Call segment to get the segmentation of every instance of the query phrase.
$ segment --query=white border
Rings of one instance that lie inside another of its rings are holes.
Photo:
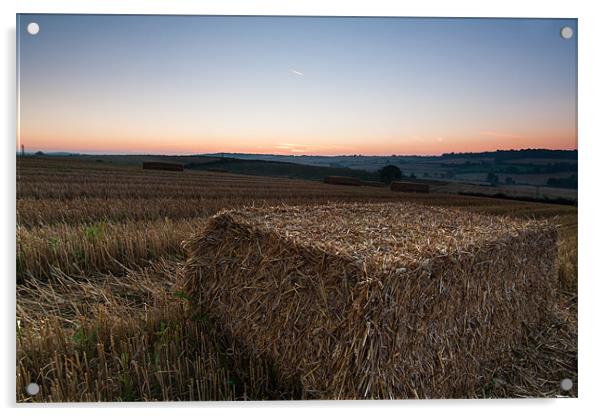
[[[470,17],[540,17],[579,18],[579,175],[580,179],[579,238],[579,328],[582,340],[579,344],[579,399],[565,400],[424,401],[388,402],[294,402],[231,404],[226,403],[184,404],[162,403],[121,407],[115,404],[85,406],[85,413],[102,414],[109,408],[120,407],[113,412],[124,414],[131,408],[144,408],[147,414],[162,414],[172,406],[179,413],[199,413],[219,411],[233,412],[242,410],[251,414],[280,413],[301,414],[339,410],[348,413],[365,415],[369,407],[380,413],[419,412],[423,414],[498,414],[506,416],[509,412],[526,411],[565,415],[569,412],[589,412],[600,405],[596,400],[601,393],[600,339],[599,304],[601,275],[595,266],[599,243],[598,197],[600,190],[599,160],[602,156],[600,104],[601,95],[600,80],[602,69],[600,56],[602,33],[602,20],[595,7],[596,2],[540,1],[511,0],[491,2],[463,0],[418,1],[409,3],[379,0],[343,0],[337,1],[315,0],[296,1],[260,0],[215,1],[187,0],[61,0],[55,1],[33,0],[9,1],[0,2],[3,33],[2,77],[3,95],[1,102],[4,131],[1,168],[3,197],[1,221],[2,233],[0,252],[4,272],[2,276],[2,357],[0,389],[4,406],[11,407],[10,413],[42,410],[51,414],[78,414],[83,411],[75,406],[15,406],[14,320],[15,216],[15,13],[42,13],[181,14],[289,15],[424,16]]]

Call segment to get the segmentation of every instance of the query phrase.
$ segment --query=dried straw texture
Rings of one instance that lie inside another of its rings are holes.
[[[203,219],[183,220],[172,221],[167,218],[153,221],[130,221],[116,222],[104,221],[87,224],[70,225],[61,223],[31,228],[17,225],[16,235],[17,245],[16,262],[17,283],[35,279],[48,279],[57,272],[84,275],[97,272],[124,272],[127,268],[146,265],[162,257],[183,255],[181,242],[190,236],[194,229],[201,226]]]
[[[190,256],[183,270],[184,287],[248,355],[272,361],[280,385],[307,398],[336,399],[379,398],[445,398],[473,396],[487,365],[503,365],[508,350],[519,345],[548,315],[554,306],[556,228],[545,222],[512,220],[432,207],[390,204],[335,204],[313,208],[287,207],[225,211],[212,218],[202,231],[185,244]]]

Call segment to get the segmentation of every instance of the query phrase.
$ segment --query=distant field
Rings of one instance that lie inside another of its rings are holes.
[[[49,163],[58,166],[67,162],[79,163],[88,162],[96,165],[91,169],[101,169],[127,167],[140,167],[143,162],[164,162],[181,165],[187,170],[196,170],[201,171],[319,181],[328,176],[346,176],[368,181],[381,181],[377,169],[389,164],[397,165],[402,171],[404,181],[428,181],[432,188],[444,193],[468,192],[477,195],[490,195],[503,194],[507,197],[520,198],[550,202],[557,200],[564,202],[577,201],[578,189],[547,186],[549,178],[566,179],[576,175],[576,159],[518,159],[504,160],[502,164],[496,163],[494,158],[479,158],[457,157],[453,158],[429,157],[339,156],[335,157],[226,154],[225,158],[219,155],[197,156],[122,155],[75,155],[60,157],[54,156],[48,157]],[[562,171],[551,173],[534,173],[533,168],[549,169],[559,163]],[[496,172],[499,182],[496,186],[491,186],[487,179],[488,172]],[[525,160],[535,162],[525,164]],[[508,185],[507,180],[513,181]]]
[[[335,186],[313,181],[195,170],[176,172],[144,170],[138,165],[116,160],[99,162],[91,158],[24,157],[17,161],[17,401],[33,401],[23,393],[23,386],[34,379],[42,388],[38,401],[269,399],[279,398],[276,385],[257,384],[257,380],[269,380],[270,364],[261,362],[231,362],[221,334],[216,333],[206,316],[189,316],[187,298],[174,286],[184,255],[181,244],[212,215],[225,208],[283,204],[308,206],[330,202],[383,202],[406,201],[497,215],[548,218],[558,223],[561,237],[558,247],[559,300],[567,314],[558,319],[552,331],[531,340],[538,348],[515,351],[516,361],[513,367],[496,369],[484,377],[482,390],[473,397],[553,396],[557,393],[556,376],[576,377],[577,207],[455,195],[447,193],[416,194],[393,192],[386,188]],[[500,386],[493,381],[502,377],[511,385]]]
[[[509,188],[511,193],[533,198],[539,195],[551,199],[556,198],[577,199],[577,151],[523,150],[509,152],[506,151],[435,156],[364,156],[360,155],[346,156],[296,156],[222,153],[206,155],[173,156],[141,155],[71,155],[69,159],[117,165],[134,165],[139,166],[145,161],[177,163],[183,165],[186,169],[226,171],[230,173],[299,179],[320,180],[326,176],[350,176],[365,180],[379,180],[378,170],[387,165],[396,165],[407,178],[479,185],[489,185],[488,174],[493,173],[499,178],[498,192],[505,192],[503,188]],[[576,178],[562,184],[562,179]]]
[[[577,203],[578,195],[578,191],[573,189],[558,188],[528,185],[500,185],[493,187],[485,183],[469,183],[458,180],[449,180],[436,183],[432,183],[432,188],[438,192],[453,193],[453,194],[462,193],[469,193],[475,195],[486,195],[495,196],[501,194],[507,197],[519,199],[524,198],[542,201],[548,200],[552,202],[560,200],[564,203]]]
[[[284,162],[307,166],[354,170],[356,175],[363,171],[373,174],[386,165],[396,165],[407,177],[412,176],[422,179],[445,181],[460,181],[481,184],[489,183],[487,177],[490,172],[498,175],[501,184],[505,184],[506,178],[511,178],[516,185],[547,186],[550,178],[566,178],[577,174],[577,151],[554,151],[540,150],[503,151],[435,156],[404,156],[400,155],[382,156],[365,156],[361,155],[345,156],[298,156],[235,154],[224,154],[230,160]],[[576,184],[570,188],[576,193]],[[514,193],[522,191],[519,189],[513,189]],[[552,188],[551,194],[558,193]],[[303,177],[307,179],[314,179],[309,177]]]
[[[212,169],[222,170],[229,173],[255,175],[277,177],[283,177],[291,179],[297,179],[320,180],[327,176],[348,176],[358,178],[364,180],[371,180],[375,181],[380,179],[377,173],[364,170],[352,169],[344,167],[336,167],[305,165],[294,163],[272,161],[229,159],[219,159],[214,161],[197,165],[192,164],[186,167],[199,170]]]
[[[519,184],[528,184],[541,186],[545,188],[547,181],[552,175],[543,173],[526,173],[524,174],[499,174],[500,183],[504,184],[505,180],[509,177]],[[479,173],[467,173],[465,174],[459,174],[455,176],[455,180],[461,180],[478,183],[487,184],[486,175]],[[553,177],[558,178],[569,178],[574,172],[560,172],[553,174]],[[577,191],[572,189],[568,189],[565,191],[570,191],[575,195]],[[558,189],[550,187],[550,189]]]

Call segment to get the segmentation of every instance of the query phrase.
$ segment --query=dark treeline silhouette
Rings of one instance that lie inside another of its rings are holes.
[[[573,160],[577,160],[577,150],[561,150],[539,149],[522,149],[518,150],[499,150],[487,152],[467,153],[445,153],[440,156],[445,159],[464,158],[493,158],[499,162],[506,160],[521,159],[552,159]]]
[[[381,181],[387,184],[391,184],[395,179],[400,179],[404,176],[401,171],[397,166],[391,165],[387,165],[382,168],[378,171]]]

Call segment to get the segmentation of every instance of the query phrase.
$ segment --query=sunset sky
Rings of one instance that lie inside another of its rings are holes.
[[[573,19],[461,19],[151,16],[43,15],[18,15],[18,147],[22,142],[28,151],[67,151],[87,153],[134,153],[189,154],[223,152],[332,155],[353,154],[377,155],[424,154],[526,148],[576,149],[576,87],[577,21]],[[33,37],[25,29],[29,22],[38,22],[41,31]],[[569,40],[561,38],[560,29],[569,25],[576,35]]]

